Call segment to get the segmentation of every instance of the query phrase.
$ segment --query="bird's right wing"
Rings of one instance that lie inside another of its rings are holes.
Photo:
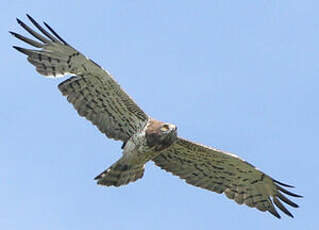
[[[284,194],[296,197],[302,197],[289,191],[281,186],[292,187],[275,180],[259,170],[252,165],[233,154],[225,152],[180,138],[179,139],[167,149],[162,151],[158,156],[153,159],[156,165],[178,176],[182,179],[185,179],[187,183],[212,191],[219,193],[223,193],[229,198],[234,200],[239,204],[245,204],[250,207],[254,207],[262,211],[268,211],[279,219],[280,217],[274,206],[276,206],[286,214],[292,217],[293,216],[280,201],[282,201],[295,208],[299,206],[287,198]]]
[[[33,40],[16,33],[10,32],[14,36],[30,45],[40,49],[27,49],[14,46],[14,48],[28,56],[28,61],[37,68],[36,69],[41,75],[53,77],[63,76],[67,74],[73,74],[74,76],[59,84],[59,88],[62,93],[78,112],[80,116],[85,117],[98,127],[99,130],[107,135],[107,137],[118,140],[126,141],[136,132],[144,128],[149,118],[124,91],[108,72],[94,62],[83,55],[66,42],[48,25],[44,23],[50,33],[42,27],[31,17],[27,15],[33,25],[39,29],[43,35],[36,32],[17,18],[18,23],[28,32],[38,40]]]

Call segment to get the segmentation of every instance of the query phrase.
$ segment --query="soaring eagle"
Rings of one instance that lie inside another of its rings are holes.
[[[283,202],[297,209],[298,205],[284,196],[302,197],[283,188],[292,186],[279,182],[237,156],[217,149],[189,141],[177,135],[177,127],[173,124],[156,120],[147,115],[125,92],[108,72],[68,44],[47,23],[43,22],[48,31],[38,24],[31,16],[27,15],[31,22],[42,34],[36,32],[17,18],[18,24],[36,38],[36,41],[16,33],[10,32],[13,36],[38,49],[29,49],[13,46],[17,50],[26,55],[29,62],[36,67],[37,72],[48,77],[59,77],[69,74],[73,76],[58,85],[59,89],[80,115],[88,119],[103,133],[109,138],[122,141],[123,154],[120,159],[95,178],[98,184],[108,186],[121,186],[142,178],[145,164],[149,161],[153,161],[159,167],[183,179],[188,183],[220,194],[224,193],[227,197],[234,200],[239,204],[245,204],[250,207],[254,207],[261,211],[267,211],[278,218],[280,218],[275,206],[289,216],[294,216],[284,207]]]

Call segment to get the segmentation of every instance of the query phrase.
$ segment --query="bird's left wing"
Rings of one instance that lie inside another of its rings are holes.
[[[40,49],[28,49],[14,46],[14,48],[28,56],[28,61],[35,66],[37,71],[42,75],[50,77],[56,77],[71,74],[76,75],[59,84],[59,88],[62,93],[74,107],[80,115],[85,117],[98,127],[99,130],[104,133],[111,139],[126,141],[136,132],[144,128],[149,118],[124,91],[108,72],[91,60],[72,47],[66,42],[48,25],[44,23],[50,33],[43,28],[31,17],[27,15],[32,23],[43,35],[35,31],[17,18],[18,23],[28,32],[38,40],[33,40],[16,33],[9,32],[14,36],[30,45]]]
[[[155,158],[153,160],[157,166],[180,177],[181,179],[185,179],[187,183],[212,191],[219,193],[224,193],[229,198],[234,200],[239,204],[245,204],[251,207],[255,207],[261,211],[267,211],[279,218],[281,217],[276,210],[274,204],[286,214],[292,217],[292,215],[281,202],[282,201],[295,208],[299,206],[287,198],[284,194],[296,197],[302,197],[288,191],[282,187],[293,187],[282,183],[273,179],[250,164],[235,155],[195,143],[189,141],[179,137],[175,143]]]

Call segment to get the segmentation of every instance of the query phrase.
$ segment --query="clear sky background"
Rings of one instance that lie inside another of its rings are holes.
[[[307,0],[254,0],[168,1],[117,0],[111,1],[66,1],[4,0],[1,5],[0,24],[1,75],[0,94],[1,107],[0,112],[1,129],[0,136],[0,228],[5,230],[28,229],[36,230],[105,229],[262,229],[318,229],[318,153],[319,135],[318,131],[319,67],[319,2]],[[13,31],[27,35],[15,20],[16,16],[28,23],[25,13],[29,13],[40,22],[46,21],[69,43],[110,71],[121,85],[150,116],[176,124],[179,128],[179,135],[198,142],[235,153],[278,180],[296,186],[293,192],[304,195],[304,199],[292,199],[301,206],[297,209],[290,208],[295,218],[290,218],[281,213],[283,218],[279,220],[270,215],[235,203],[221,195],[194,187],[149,163],[143,179],[127,186],[116,188],[98,187],[92,179],[121,156],[120,143],[108,139],[86,120],[80,117],[57,89],[57,85],[63,79],[55,80],[42,78],[26,60],[25,56],[12,49],[11,45],[26,46],[6,32]]]

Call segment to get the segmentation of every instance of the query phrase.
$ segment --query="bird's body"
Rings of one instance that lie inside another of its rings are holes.
[[[158,121],[150,118],[148,123],[142,131],[135,134],[126,142],[123,148],[123,156],[108,169],[94,179],[98,179],[98,183],[103,185],[104,184],[118,186],[132,182],[142,177],[143,176],[144,168],[145,164],[156,157],[164,150],[168,148],[176,141],[177,137],[176,126],[174,125]],[[114,177],[113,171],[117,171],[117,177]],[[120,174],[123,173],[124,175]]]
[[[229,198],[234,200],[239,204],[244,204],[262,211],[267,211],[280,219],[280,216],[274,207],[276,206],[287,215],[293,216],[280,201],[294,207],[299,206],[288,199],[284,194],[296,197],[302,197],[285,189],[284,187],[293,187],[275,180],[252,165],[233,154],[228,153],[217,149],[192,142],[178,136],[177,129],[175,125],[153,119],[140,109],[132,99],[119,85],[107,71],[72,47],[59,36],[49,25],[45,24],[50,33],[43,28],[31,17],[27,15],[33,25],[39,29],[43,35],[39,34],[18,19],[18,23],[39,41],[33,40],[13,32],[11,34],[32,46],[41,50],[13,47],[27,55],[30,63],[35,66],[37,71],[41,74],[48,77],[57,77],[69,74],[73,76],[59,84],[58,88],[77,111],[79,115],[88,119],[103,133],[108,137],[123,142],[123,154],[120,159],[95,178],[98,184],[108,186],[119,186],[133,182],[142,177],[144,173],[144,165],[149,161],[154,161],[156,165],[195,186],[219,193],[223,193]]]

